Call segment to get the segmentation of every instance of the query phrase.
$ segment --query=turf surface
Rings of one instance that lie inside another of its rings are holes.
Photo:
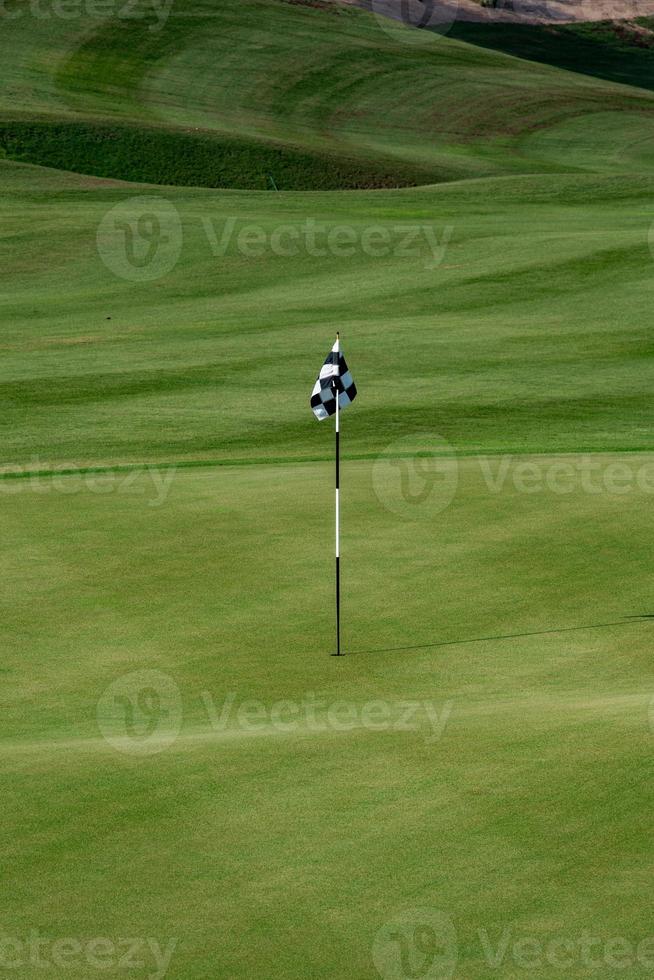
[[[599,154],[585,127],[598,128],[611,147],[602,146],[603,165],[614,172],[642,170],[640,145],[654,139],[654,98],[648,90],[650,51],[639,71],[626,76],[631,86],[527,61],[455,41],[452,37],[421,32],[425,44],[410,43],[415,31],[395,25],[390,33],[372,14],[335,4],[327,10],[273,0],[227,0],[218,7],[210,0],[177,0],[164,22],[118,16],[37,19],[19,5],[22,15],[5,24],[6,57],[0,78],[0,151],[13,158],[118,178],[164,183],[264,188],[270,175],[281,189],[332,189],[337,174],[342,187],[387,186],[392,177],[398,186],[498,174],[595,171]],[[579,60],[591,68],[606,56],[607,47],[622,66],[631,62],[617,38],[612,43],[593,36],[583,42],[596,53],[594,59],[581,53]],[[558,126],[571,122],[573,145],[561,148]],[[540,138],[554,139],[554,152],[543,153]],[[634,153],[633,127],[639,129],[638,151]],[[631,60],[640,67],[640,48]]]
[[[3,870],[1,967],[28,978],[46,974],[27,948],[36,929],[52,975],[151,977],[172,942],[168,977],[445,977],[638,977],[646,974],[651,873],[651,535],[654,464],[650,437],[652,256],[651,94],[440,38],[435,48],[403,46],[363,12],[321,10],[258,0],[156,32],[23,17],[9,23],[3,69],[2,127],[128,127],[154,118],[172,140],[197,124],[204,139],[253,141],[308,155],[341,155],[376,173],[388,165],[428,167],[444,184],[394,190],[261,191],[137,185],[4,159],[0,164],[2,354],[0,476],[5,654],[2,664]],[[331,659],[333,430],[312,420],[306,396],[337,328],[361,394],[343,419],[344,660]],[[430,975],[415,947],[403,974],[392,920],[398,910],[427,908],[446,916]],[[128,936],[141,940],[136,965],[120,965],[115,947]],[[98,158],[71,139],[69,171]],[[571,942],[567,968],[552,965],[552,943]],[[68,959],[53,943],[69,938]]]

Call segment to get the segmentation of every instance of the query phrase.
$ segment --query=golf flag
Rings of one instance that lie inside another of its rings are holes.
[[[340,410],[349,406],[356,396],[357,390],[344,357],[340,349],[340,342],[338,336],[322,367],[313,389],[310,402],[314,415],[319,421],[336,414],[336,391],[339,391],[338,406]]]
[[[339,333],[331,351],[325,361],[313,389],[310,401],[311,407],[316,418],[322,420],[335,415],[335,547],[336,569],[336,649],[335,656],[341,656],[340,605],[340,411],[350,405],[356,396],[357,391],[340,348]]]

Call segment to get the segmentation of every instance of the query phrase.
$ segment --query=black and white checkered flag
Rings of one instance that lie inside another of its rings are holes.
[[[335,415],[335,550],[336,572],[336,651],[334,655],[341,656],[340,600],[340,411],[349,406],[356,396],[357,391],[340,348],[340,342],[338,332],[336,340],[322,367],[311,396],[310,402],[313,413],[319,421]]]
[[[324,363],[312,392],[310,403],[314,414],[319,421],[334,415],[336,411],[336,391],[339,391],[339,411],[350,405],[356,396],[357,391],[344,357],[340,349],[340,342],[338,337]]]

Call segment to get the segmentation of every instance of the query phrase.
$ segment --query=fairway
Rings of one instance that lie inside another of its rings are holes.
[[[457,24],[432,38],[349,6],[261,0],[204,2],[143,19],[4,15],[0,73],[1,561],[4,643],[0,753],[2,773],[0,976],[252,980],[479,980],[564,977],[637,980],[654,972],[654,928],[650,913],[654,663],[654,451],[652,436],[654,257],[654,60],[610,28]],[[311,416],[310,389],[338,330],[359,394],[341,420],[342,639],[346,657],[334,660],[334,425]]]

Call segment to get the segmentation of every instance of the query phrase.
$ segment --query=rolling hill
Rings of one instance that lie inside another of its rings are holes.
[[[101,176],[165,184],[267,189],[272,178],[281,190],[399,186],[504,174],[584,171],[641,172],[652,156],[654,98],[651,93],[516,59],[432,33],[418,48],[402,41],[413,30],[397,25],[386,35],[382,19],[336,3],[321,10],[277,0],[230,0],[220,5],[177,0],[165,24],[151,16],[136,20],[78,21],[15,19],[4,34],[9,58],[2,61],[0,97],[0,146],[8,158]],[[568,53],[566,68],[601,61],[607,44],[591,34],[574,62]],[[649,87],[653,54],[647,49],[640,72],[623,72],[625,80]],[[477,41],[486,26],[464,25],[457,29]],[[552,37],[542,60],[567,42]],[[517,53],[531,55],[535,46],[524,45]]]

